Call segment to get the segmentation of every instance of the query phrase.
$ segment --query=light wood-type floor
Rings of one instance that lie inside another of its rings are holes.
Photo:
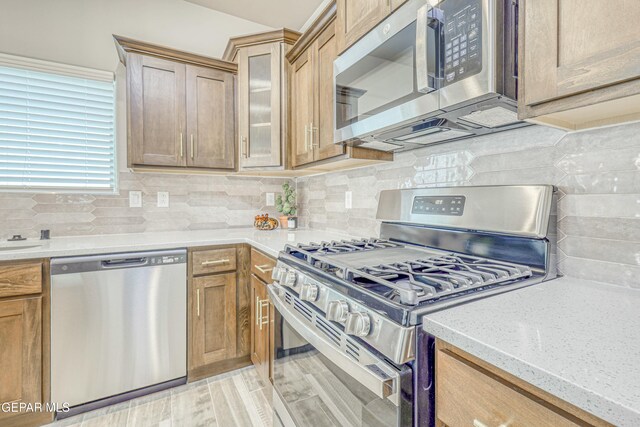
[[[246,368],[206,379],[83,414],[49,424],[47,427],[162,427],[190,427],[205,426],[209,427],[246,426],[272,426],[271,385],[261,381],[252,365]]]

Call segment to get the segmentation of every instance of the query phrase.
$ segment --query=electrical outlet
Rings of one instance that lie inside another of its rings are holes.
[[[157,207],[169,207],[169,192],[158,192],[157,195]]]
[[[275,193],[266,193],[266,206],[275,206]]]
[[[346,191],[345,194],[345,208],[348,209],[352,209],[352,191]]]
[[[142,192],[140,191],[129,191],[129,207],[135,208],[138,207],[142,207]]]

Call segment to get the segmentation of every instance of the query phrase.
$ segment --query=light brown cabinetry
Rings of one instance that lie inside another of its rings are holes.
[[[436,409],[437,425],[452,427],[473,426],[477,427],[507,425],[515,427],[520,426],[560,427],[592,425],[597,426],[609,426],[605,422],[561,400],[442,341],[438,341],[436,347]]]
[[[231,38],[227,46],[223,59],[238,63],[237,119],[238,124],[239,170],[283,170],[287,165],[286,146],[287,142],[288,72],[285,55],[289,48],[299,37],[300,33],[287,29],[273,31]]]
[[[251,348],[251,359],[261,378],[266,382],[272,378],[272,368],[273,358],[271,353],[273,346],[271,345],[272,315],[272,309],[268,295],[267,288],[271,282],[271,273],[275,265],[276,261],[272,258],[252,248],[251,253],[251,293],[252,297],[251,320],[252,329]]]
[[[337,0],[337,9],[336,34],[339,53],[345,50],[373,28],[391,12],[391,0]],[[400,3],[400,0],[396,0],[396,3]]]
[[[246,244],[221,247],[190,249],[188,257],[189,266],[188,289],[188,379],[192,381],[241,367],[250,364],[250,295],[249,272],[249,248]]]
[[[394,154],[354,147],[346,147],[340,144],[334,144],[334,106],[335,94],[333,78],[333,63],[338,53],[338,42],[336,32],[336,2],[329,4],[326,8],[292,48],[287,57],[291,64],[290,148],[293,168],[303,167],[319,171],[332,170],[364,165],[373,161],[392,160]]]
[[[602,3],[595,0],[520,0],[519,43],[519,77],[520,85],[518,113],[520,118],[574,130],[631,120],[640,118],[640,31],[637,26],[640,19],[640,3],[633,0],[623,0],[615,7],[601,8]],[[602,22],[615,23],[615,31],[606,26],[585,24],[594,19],[593,10],[598,10],[597,19]]]
[[[186,53],[163,47],[114,36],[121,61],[127,66],[128,164],[134,168],[177,168],[231,170],[235,168],[235,147],[234,76],[237,66],[228,62]]]
[[[235,137],[234,126],[234,88],[233,75],[227,72],[209,68],[186,65],[186,72],[186,138],[187,166],[197,168],[224,169],[233,169],[235,165],[235,157],[234,142]]]
[[[50,390],[49,345],[49,298],[48,263],[43,261],[0,263],[0,404],[9,403],[33,405],[37,403],[45,403],[49,401]],[[4,426],[39,425],[52,421],[53,414],[48,412],[16,412],[0,411],[0,424]]]

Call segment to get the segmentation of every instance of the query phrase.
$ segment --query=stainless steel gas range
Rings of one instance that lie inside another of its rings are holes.
[[[284,425],[389,426],[435,426],[434,365],[434,338],[418,327],[426,314],[554,278],[556,241],[551,222],[555,215],[554,187],[526,185],[440,188],[384,191],[380,194],[377,216],[382,222],[379,238],[289,246],[280,253],[269,294],[275,308],[274,327],[274,407],[276,415]]]

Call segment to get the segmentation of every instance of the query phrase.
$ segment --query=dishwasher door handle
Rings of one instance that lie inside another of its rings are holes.
[[[138,258],[131,258],[108,260],[104,260],[101,264],[103,268],[111,268],[130,267],[143,266],[148,263],[148,258],[144,257]]]

